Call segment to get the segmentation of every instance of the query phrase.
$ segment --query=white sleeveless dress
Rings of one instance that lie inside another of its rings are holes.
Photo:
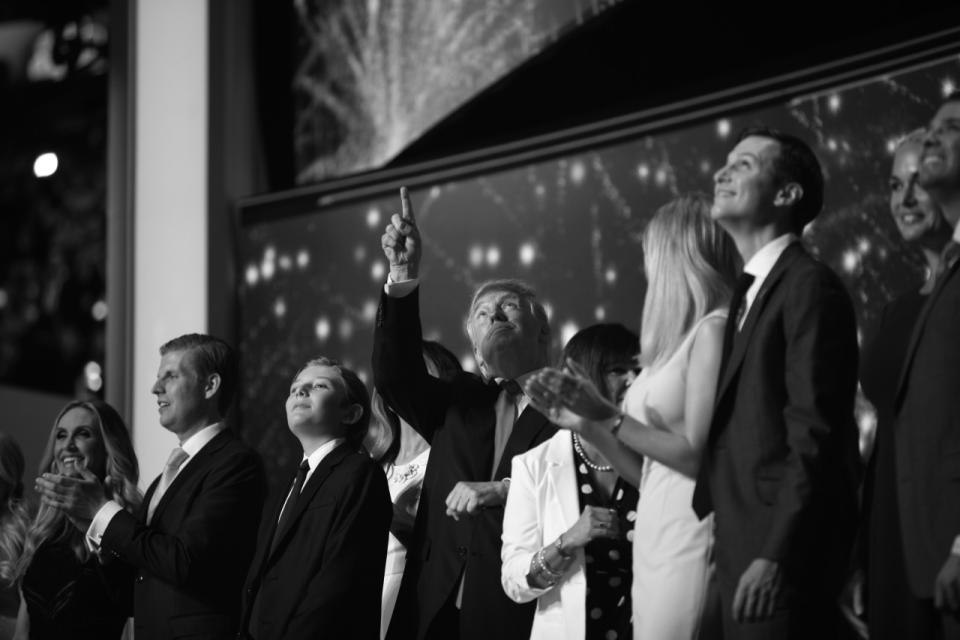
[[[713,542],[713,515],[700,521],[691,507],[695,480],[647,457],[644,462],[637,513],[633,535],[633,632],[635,640],[692,640],[698,636],[705,601],[710,555]],[[703,323],[715,318],[725,322],[726,310],[716,310],[703,318],[688,332],[675,354],[654,369],[645,368],[629,388],[623,402],[625,412],[650,426],[648,412],[652,408],[672,432],[682,431],[687,367],[694,335]]]

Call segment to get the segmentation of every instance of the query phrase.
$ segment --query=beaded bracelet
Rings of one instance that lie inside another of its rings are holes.
[[[546,577],[546,581],[552,586],[562,578],[562,574],[556,572],[549,568],[545,560],[545,552],[546,548],[541,548],[535,556],[535,564],[538,570]]]

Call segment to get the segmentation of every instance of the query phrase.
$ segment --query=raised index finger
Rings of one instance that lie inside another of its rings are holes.
[[[401,217],[405,220],[413,220],[413,210],[411,205],[407,188],[405,186],[400,188],[400,194],[402,210],[402,213]]]

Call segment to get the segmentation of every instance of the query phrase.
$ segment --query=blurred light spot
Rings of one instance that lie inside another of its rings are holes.
[[[842,265],[845,272],[851,274],[855,271],[859,263],[859,256],[854,250],[848,250],[843,253]]]
[[[339,337],[340,337],[342,341],[347,341],[353,336],[354,324],[350,318],[343,318],[340,322],[338,328]]]
[[[247,267],[245,274],[247,284],[252,286],[256,284],[259,279],[259,272],[256,266],[252,264]]]
[[[306,249],[302,249],[302,250],[298,252],[296,260],[298,267],[302,269],[307,267],[310,261],[310,257],[309,253]]]
[[[899,141],[895,138],[891,138],[887,141],[886,148],[888,153],[893,154],[896,150]]]
[[[841,104],[841,98],[839,94],[834,93],[828,97],[828,107],[831,112],[835,114],[840,110]]]
[[[832,138],[828,138],[827,142],[827,146],[830,151],[836,151],[838,147],[836,140]]]
[[[597,306],[594,313],[595,319],[599,322],[603,322],[606,317],[606,312],[604,306]]]
[[[575,322],[571,321],[567,321],[562,325],[561,330],[561,343],[565,345],[578,331],[579,329]]]
[[[90,361],[85,365],[84,370],[85,386],[93,392],[99,391],[103,387],[102,373],[102,369],[98,362]]]
[[[287,308],[284,299],[281,297],[276,300],[274,304],[273,309],[274,315],[278,318],[282,318],[285,316]]]
[[[544,302],[543,305],[545,313],[549,322],[552,319],[554,311],[552,304],[548,302]]]
[[[271,280],[275,272],[275,268],[276,250],[272,245],[265,248],[263,260],[262,261],[260,270],[262,278],[266,281]]]
[[[0,309],[5,308],[9,301],[9,295],[5,289],[0,289]]]
[[[717,123],[716,127],[717,133],[721,138],[725,138],[730,135],[731,129],[731,122],[727,119],[720,119]]]
[[[358,377],[365,385],[369,385],[370,381],[369,378],[369,374],[366,369],[361,369],[356,371]]]
[[[322,317],[316,322],[315,331],[317,337],[321,342],[325,342],[329,338],[330,330],[330,325],[329,321],[326,317]]]
[[[475,245],[470,248],[469,253],[469,262],[472,267],[478,267],[482,264],[483,260],[484,253],[482,247],[478,245]]]
[[[614,284],[617,279],[617,272],[615,268],[611,266],[606,270],[605,275],[606,282],[609,284]]]
[[[586,167],[582,161],[576,161],[571,164],[570,175],[570,179],[574,184],[578,184],[582,183],[586,176]]]
[[[542,184],[538,184],[535,188],[535,195],[539,198],[543,198],[546,194],[546,187]]]
[[[709,160],[703,159],[700,164],[700,171],[704,174],[708,174],[711,170],[711,164]]]
[[[377,260],[372,264],[371,271],[371,276],[373,280],[378,281],[382,280],[386,274],[386,267],[383,261]]]
[[[37,178],[44,178],[52,175],[58,170],[58,158],[56,154],[51,152],[41,153],[35,160],[33,167],[33,172]]]
[[[489,267],[495,267],[499,264],[500,258],[500,252],[499,248],[495,245],[491,245],[487,250],[486,255],[486,262]]]
[[[655,176],[655,181],[658,185],[662,186],[666,184],[668,176],[667,170],[662,167],[657,169]]]
[[[952,78],[947,77],[941,81],[941,91],[944,98],[948,97],[952,93],[956,90],[956,85]]]
[[[460,356],[460,362],[461,366],[464,370],[468,372],[477,373],[478,368],[474,356],[472,352],[467,352]]]
[[[363,245],[359,245],[355,247],[353,255],[356,262],[360,263],[364,262],[367,254],[366,247]]]
[[[374,299],[369,299],[364,303],[362,311],[362,315],[365,321],[369,322],[373,322],[376,316],[377,310],[377,303]]]
[[[869,238],[863,237],[858,241],[858,248],[862,255],[866,253],[871,249],[871,243]]]
[[[107,317],[108,311],[107,303],[103,300],[97,300],[93,305],[91,311],[93,318],[98,321],[103,321]]]
[[[366,218],[366,223],[368,227],[373,228],[377,227],[381,221],[381,211],[375,207],[370,209],[367,213]]]
[[[533,243],[528,242],[521,245],[519,252],[519,257],[520,263],[524,266],[529,266],[533,263],[535,256],[535,249]]]
[[[287,254],[281,254],[278,259],[278,265],[282,271],[289,271],[292,266],[292,261],[291,257]]]
[[[438,198],[441,194],[441,188],[438,186],[434,186],[430,189],[429,194],[430,199],[434,199]]]
[[[649,178],[650,172],[649,166],[645,163],[640,163],[637,168],[637,175],[640,180],[646,180]]]

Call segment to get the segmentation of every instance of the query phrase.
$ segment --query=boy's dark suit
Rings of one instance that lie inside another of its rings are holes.
[[[381,468],[365,453],[342,442],[323,458],[305,484],[279,537],[274,540],[281,509],[291,487],[287,484],[265,514],[243,596],[242,632],[258,640],[314,640],[318,638],[379,640],[380,608],[388,533],[392,515],[392,506],[385,476]],[[256,629],[249,629],[255,601],[258,609]]]
[[[858,352],[855,319],[851,302],[841,282],[831,270],[809,256],[798,241],[785,249],[763,282],[739,332],[734,334],[732,347],[719,381],[715,411],[694,497],[694,507],[701,516],[715,510],[717,571],[726,629],[732,638],[767,637],[810,637],[837,624],[835,598],[844,577],[857,519],[857,489],[859,476],[858,433],[854,418]],[[757,557],[778,562],[783,577],[781,602],[770,622],[734,624],[731,615],[733,597],[742,574]],[[737,310],[732,308],[729,316],[735,321]]]
[[[505,640],[529,638],[535,604],[518,605],[505,597],[500,580],[503,506],[492,507],[457,521],[446,514],[445,500],[458,481],[490,481],[494,455],[495,405],[501,389],[466,372],[447,383],[429,375],[423,363],[418,289],[403,298],[382,295],[375,335],[373,365],[376,386],[389,405],[432,445],[405,571],[390,626],[389,640],[423,639],[429,631],[433,636]],[[545,441],[556,432],[556,427],[530,406],[518,418],[493,476],[497,481],[509,475],[513,457]],[[441,610],[453,605],[463,575],[463,587],[458,629],[450,630],[437,617]]]
[[[259,456],[225,429],[204,446],[181,470],[159,501],[150,524],[145,524],[147,509],[159,480],[154,481],[148,490],[138,518],[122,510],[112,518],[102,537],[101,548],[137,568],[134,589],[135,637],[139,640],[163,640],[182,637],[214,640],[234,637],[239,620],[239,606],[244,576],[253,552],[266,489],[265,477]]]

